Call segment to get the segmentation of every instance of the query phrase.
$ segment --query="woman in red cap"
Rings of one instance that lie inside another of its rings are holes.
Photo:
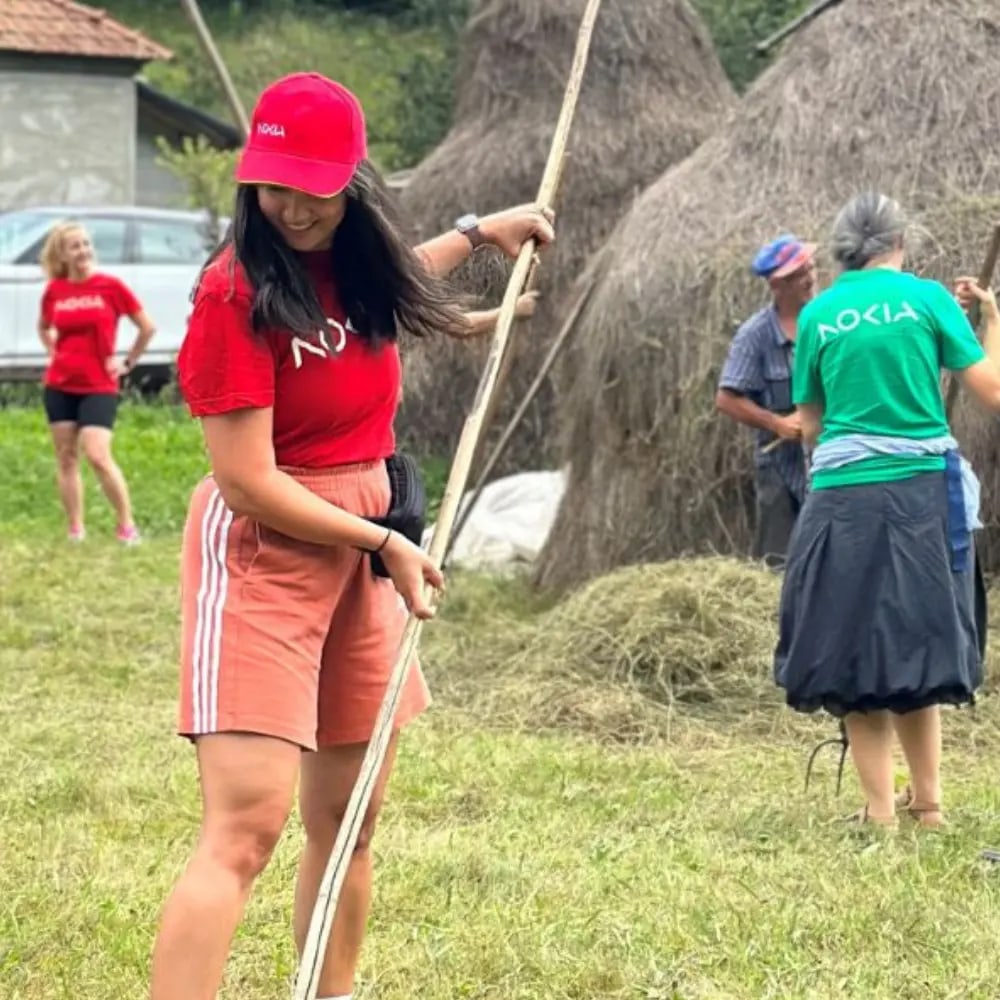
[[[296,782],[305,837],[295,897],[294,936],[302,948],[320,881],[376,719],[408,613],[432,617],[423,588],[442,586],[442,576],[423,550],[400,533],[369,520],[385,516],[391,497],[385,461],[394,451],[393,423],[402,387],[397,332],[469,334],[470,324],[436,279],[456,268],[481,241],[515,257],[529,238],[547,245],[554,237],[550,213],[522,207],[476,219],[466,216],[452,231],[411,249],[388,216],[388,194],[367,157],[363,112],[351,92],[318,74],[294,74],[271,85],[260,97],[237,173],[239,185],[231,233],[202,273],[178,363],[180,388],[193,415],[201,419],[212,471],[192,495],[183,548],[181,733],[196,743],[204,811],[198,845],[166,904],[153,959],[152,1000],[208,1000],[218,992],[231,940],[256,877],[266,865],[290,814]],[[323,997],[350,998],[369,907],[372,874],[369,844],[401,727],[425,709],[430,699],[418,665],[413,664],[394,719],[396,729],[343,890],[319,986]],[[372,553],[378,554],[390,578],[373,574]]]

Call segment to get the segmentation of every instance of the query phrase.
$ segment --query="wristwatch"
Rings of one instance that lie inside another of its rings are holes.
[[[487,243],[479,227],[479,219],[475,214],[470,213],[462,216],[455,221],[455,228],[468,238],[474,250]]]

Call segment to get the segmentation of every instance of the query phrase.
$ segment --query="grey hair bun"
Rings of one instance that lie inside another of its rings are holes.
[[[831,248],[834,259],[846,270],[859,270],[873,259],[889,253],[899,248],[903,241],[907,228],[907,221],[899,204],[893,199],[877,192],[869,191],[855,196],[841,210],[834,223]]]

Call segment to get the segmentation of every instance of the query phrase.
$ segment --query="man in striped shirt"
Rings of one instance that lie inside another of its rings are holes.
[[[764,245],[755,256],[750,270],[768,281],[773,301],[745,321],[736,332],[719,381],[716,404],[719,411],[756,431],[755,454],[756,480],[756,521],[753,555],[775,569],[783,568],[788,540],[805,496],[807,477],[799,419],[792,401],[792,359],[799,312],[816,294],[815,246],[786,234]],[[769,444],[781,440],[774,449],[765,450]]]

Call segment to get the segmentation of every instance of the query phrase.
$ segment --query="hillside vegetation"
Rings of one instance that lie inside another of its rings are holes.
[[[245,106],[250,107],[258,91],[270,80],[289,71],[315,69],[340,80],[358,92],[369,116],[372,154],[382,168],[390,171],[415,164],[445,135],[450,117],[455,83],[452,72],[459,33],[471,0],[218,0],[201,0],[202,10]],[[176,56],[171,62],[149,64],[144,73],[151,83],[174,97],[231,120],[229,109],[178,0],[107,0],[101,5],[113,16],[170,48]],[[807,6],[806,0],[693,0],[714,35],[722,61],[738,89],[746,86],[768,61],[754,52],[753,45]]]

